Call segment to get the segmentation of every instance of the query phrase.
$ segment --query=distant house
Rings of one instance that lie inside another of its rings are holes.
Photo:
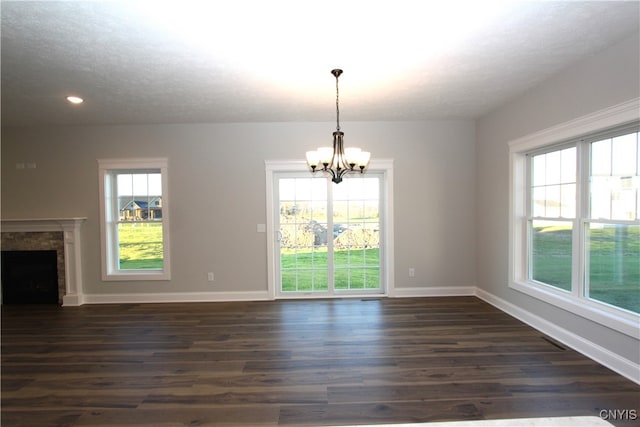
[[[120,220],[127,220],[131,221],[142,220],[147,220],[162,219],[162,196],[155,196],[151,198],[138,198],[134,196],[133,198],[129,197],[121,198],[120,203]]]

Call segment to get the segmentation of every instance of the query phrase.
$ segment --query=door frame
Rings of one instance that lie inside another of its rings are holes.
[[[383,235],[381,239],[384,246],[380,260],[381,272],[381,285],[382,293],[376,293],[375,296],[388,296],[393,294],[394,286],[394,272],[393,191],[393,159],[372,159],[367,169],[382,174],[381,193],[381,198],[384,202],[381,210],[383,215],[382,222]],[[277,233],[274,228],[275,220],[274,179],[277,172],[307,172],[309,177],[313,176],[305,161],[287,161],[265,160],[266,186],[266,223],[267,245],[268,293],[270,299],[284,299],[289,297],[277,294],[277,268],[276,264],[279,260],[279,255],[276,250]],[[302,296],[298,293],[290,298],[338,298],[361,297],[365,294],[328,295],[324,293],[320,295],[306,294]]]

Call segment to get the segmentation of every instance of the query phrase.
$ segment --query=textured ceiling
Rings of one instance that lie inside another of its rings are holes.
[[[514,98],[558,71],[638,31],[640,2],[512,1],[359,1],[355,0],[263,1],[231,0],[219,1],[1,1],[1,21],[2,125],[318,121],[335,120],[335,81],[329,70],[342,67],[345,71],[340,80],[341,120],[420,120],[438,118],[475,118]],[[67,104],[63,97],[72,93],[86,99],[79,107]]]

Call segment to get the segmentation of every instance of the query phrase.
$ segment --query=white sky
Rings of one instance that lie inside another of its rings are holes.
[[[118,196],[129,196],[133,195],[138,196],[162,196],[161,173],[152,173],[148,174],[144,173],[139,174],[118,174],[117,179]]]

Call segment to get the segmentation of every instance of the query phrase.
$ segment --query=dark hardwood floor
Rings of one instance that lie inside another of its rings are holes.
[[[94,305],[61,308],[54,306],[2,306],[2,426],[85,426],[318,425],[369,424],[583,415],[598,416],[602,409],[632,409],[640,413],[640,386],[550,339],[475,297],[333,300],[218,303]],[[637,426],[638,420],[609,421],[618,426]]]

